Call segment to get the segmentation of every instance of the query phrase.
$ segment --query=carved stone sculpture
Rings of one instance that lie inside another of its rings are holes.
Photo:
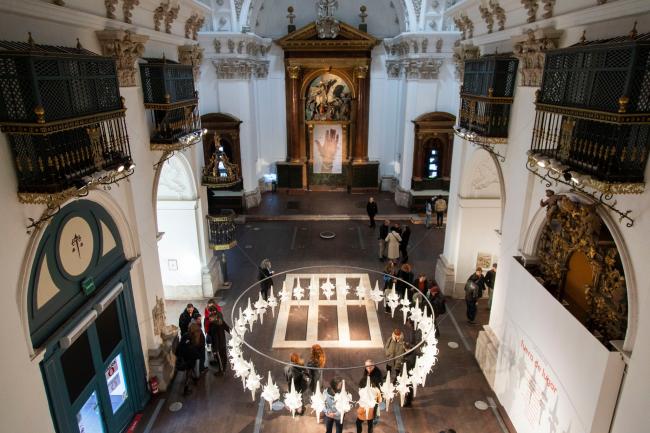
[[[139,5],[139,0],[123,0],[123,6],[124,22],[127,23],[131,24],[132,22],[132,11],[135,7],[135,6]]]
[[[166,319],[164,299],[156,296],[156,304],[152,310],[152,314],[154,333],[155,335],[160,336],[162,333],[165,326]]]
[[[218,79],[232,79],[247,80],[253,78],[268,78],[269,61],[265,60],[244,59],[234,58],[224,58],[222,59],[214,59],[213,64],[215,67]]]
[[[179,13],[180,7],[180,5],[175,6],[177,7],[173,7],[169,9],[166,13],[165,18],[165,31],[166,33],[171,34],[171,29],[173,21],[177,18]]]
[[[436,41],[436,47],[435,45],[436,51],[436,53],[441,53],[442,48],[443,44],[443,40],[444,39],[440,38]]]
[[[137,71],[136,64],[136,60],[144,54],[144,45],[149,38],[148,36],[135,34],[129,31],[119,30],[106,30],[95,32],[98,38],[101,46],[103,55],[116,58],[118,78],[120,87],[132,87],[136,86],[136,77]]]
[[[105,0],[104,2],[106,9],[106,17],[110,19],[114,19],[116,18],[115,13],[116,6],[118,2],[118,0]]]
[[[195,83],[199,81],[200,75],[200,67],[203,60],[203,51],[205,50],[198,45],[185,45],[178,47],[178,58],[180,63],[186,65],[191,65],[193,69],[193,74]]]
[[[542,0],[544,12],[542,16],[545,19],[551,18],[553,15],[553,9],[555,1],[556,0]]]
[[[193,28],[195,24],[198,19],[198,15],[197,14],[193,14],[186,20],[185,27],[185,38],[189,39],[192,38]]]
[[[214,40],[214,44],[215,52],[218,54],[222,53],[221,52],[221,45],[222,47],[221,41],[215,38]]]
[[[154,19],[154,28],[156,31],[160,31],[162,19],[166,17],[168,7],[168,3],[163,2],[155,9],[154,10],[153,21]]]
[[[476,59],[480,57],[480,53],[479,48],[471,45],[459,45],[454,47],[454,51],[453,60],[455,64],[456,74],[457,78],[462,82],[463,81],[464,67],[465,60],[470,59]]]
[[[514,54],[519,60],[519,64],[518,69],[520,77],[520,86],[540,87],[542,79],[546,52],[555,48],[561,32],[548,29],[541,29],[534,31],[530,28],[526,33],[526,35],[513,38],[514,46]]]
[[[528,14],[527,23],[531,23],[536,21],[536,14],[538,9],[538,5],[537,0],[521,0],[521,2],[526,10],[527,10],[527,16]]]
[[[467,38],[471,39],[473,36],[474,25],[467,15],[461,15],[461,20],[463,23],[465,30]]]
[[[503,31],[505,27],[506,16],[505,11],[499,4],[498,1],[493,1],[491,0],[489,4],[492,9],[492,15],[496,18],[498,26],[498,31]]]
[[[488,7],[483,5],[479,5],[479,11],[482,17],[486,24],[488,33],[492,33],[493,29],[494,22],[493,13]]]

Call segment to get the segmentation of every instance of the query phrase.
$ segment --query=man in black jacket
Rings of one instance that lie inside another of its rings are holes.
[[[405,225],[402,230],[401,235],[400,250],[402,257],[402,263],[408,262],[408,245],[410,238],[411,232],[409,226]]]
[[[386,246],[385,239],[388,235],[389,230],[390,226],[390,221],[386,219],[379,229],[378,244],[378,258],[382,261],[386,259]]]
[[[374,229],[375,225],[375,219],[374,221],[375,216],[378,212],[378,210],[377,203],[375,202],[373,197],[370,197],[369,199],[366,207],[370,222],[369,227]]]
[[[191,303],[188,303],[185,310],[181,314],[179,318],[179,327],[181,336],[188,332],[188,328],[192,320],[196,319],[196,318],[200,317],[200,314]]]
[[[467,308],[467,318],[469,323],[473,325],[476,316],[477,310],[476,306],[478,299],[482,297],[484,288],[484,278],[482,274],[482,267],[477,267],[475,272],[469,277],[465,286],[465,296]]]

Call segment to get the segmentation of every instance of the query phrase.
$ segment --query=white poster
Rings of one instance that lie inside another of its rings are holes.
[[[313,136],[313,171],[318,174],[323,173],[331,173],[338,174],[342,173],[342,126],[339,124],[319,124],[314,125]]]

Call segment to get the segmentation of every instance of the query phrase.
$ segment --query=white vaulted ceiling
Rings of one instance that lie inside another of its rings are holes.
[[[264,37],[278,38],[287,34],[287,7],[294,6],[295,22],[297,29],[317,20],[317,9],[315,0],[252,0],[247,11],[245,1],[241,12],[240,23],[248,25],[253,32]],[[337,19],[357,28],[360,21],[359,15],[362,4],[366,6],[368,32],[378,38],[393,37],[406,30],[408,20],[404,11],[404,0],[339,0],[339,6],[334,15]]]

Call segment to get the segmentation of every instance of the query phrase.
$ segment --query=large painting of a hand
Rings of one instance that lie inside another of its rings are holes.
[[[315,164],[314,171],[322,173],[341,173],[341,126],[319,125],[314,132],[315,156]]]

